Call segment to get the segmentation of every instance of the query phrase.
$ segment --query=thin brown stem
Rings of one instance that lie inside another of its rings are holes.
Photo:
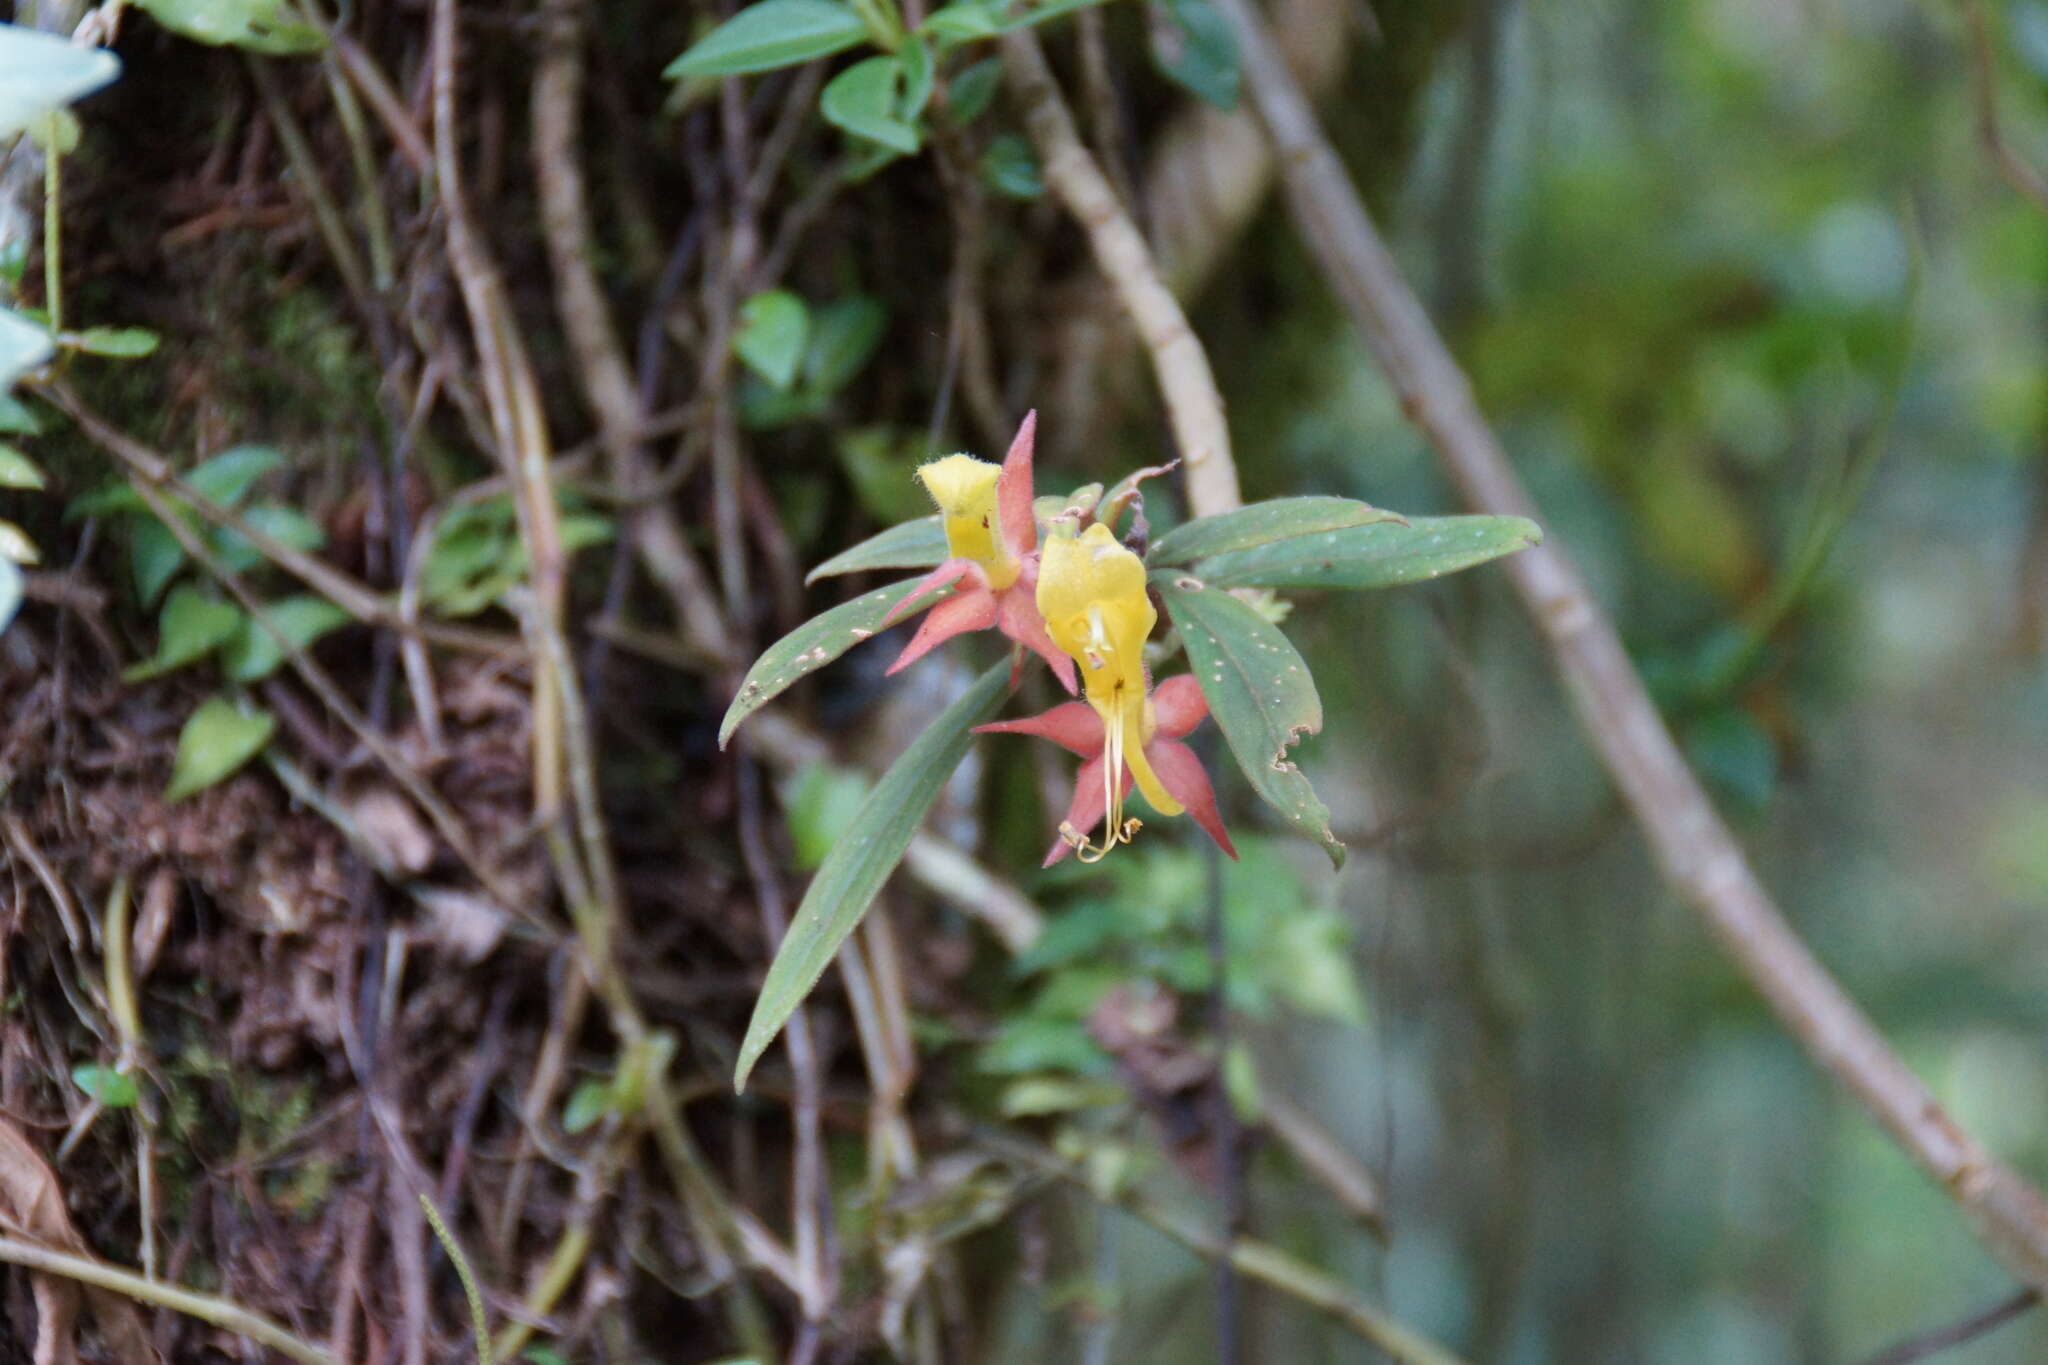
[[[1675,744],[1613,627],[1555,537],[1505,561],[1511,580],[1556,659],[1586,731],[1642,827],[1666,882],[1703,920],[1819,1067],[1837,1077],[1967,1214],[1982,1241],[2026,1284],[2048,1288],[2048,1201],[2014,1170],[1994,1158],[1950,1117],[1787,923]],[[1533,516],[1537,509],[1479,408],[1470,385],[1413,294],[1248,0],[1217,0],[1237,34],[1248,90],[1278,152],[1296,224],[1358,330],[1368,341],[1407,413],[1430,439],[1470,505],[1486,512]]]

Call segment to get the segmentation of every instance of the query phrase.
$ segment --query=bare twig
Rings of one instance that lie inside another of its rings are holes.
[[[1098,265],[1117,290],[1126,311],[1150,352],[1185,468],[1189,502],[1194,515],[1210,515],[1237,507],[1241,499],[1221,397],[1205,353],[1177,300],[1162,280],[1143,239],[1098,164],[1080,140],[1073,118],[1053,79],[1035,34],[1024,28],[1003,39],[1006,75],[1044,167],[1047,184],[1086,231]]]
[[[1667,883],[1698,913],[1818,1065],[1838,1078],[1969,1216],[1983,1242],[2028,1285],[2048,1288],[2048,1200],[1957,1125],[1788,925],[1675,745],[1610,623],[1555,539],[1505,561],[1511,579],[1555,656],[1589,735],[1643,828]],[[1248,0],[1218,0],[1237,34],[1249,90],[1279,154],[1295,221],[1356,325],[1372,346],[1409,417],[1429,436],[1470,504],[1486,512],[1531,515],[1537,510],[1483,416],[1467,381],[1405,281]]]
[[[1911,1365],[1982,1336],[2025,1314],[2040,1302],[2040,1291],[2030,1288],[2017,1292],[1956,1322],[1908,1338],[1866,1359],[1861,1365]]]
[[[2011,187],[2043,210],[2048,212],[2048,180],[2013,148],[2003,134],[1999,111],[1997,69],[1983,0],[1965,0],[1962,7],[1969,30],[1971,55],[1972,91],[1975,101],[1979,136],[1998,171]]]
[[[176,1311],[260,1344],[307,1365],[342,1365],[333,1355],[300,1338],[274,1322],[229,1301],[185,1290],[91,1258],[54,1250],[17,1237],[0,1235],[0,1261],[63,1277],[119,1293],[137,1301]]]

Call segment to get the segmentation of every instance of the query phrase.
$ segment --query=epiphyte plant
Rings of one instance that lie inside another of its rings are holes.
[[[954,636],[994,627],[1012,643],[1008,656],[981,673],[898,757],[819,866],[765,978],[735,1069],[737,1089],[868,909],[978,732],[1020,733],[1048,739],[1083,758],[1070,804],[1047,859],[1099,860],[1138,834],[1144,822],[1125,811],[1133,787],[1160,816],[1189,815],[1225,852],[1233,852],[1208,774],[1184,738],[1210,716],[1251,788],[1292,828],[1318,842],[1338,865],[1344,856],[1326,809],[1289,753],[1301,736],[1321,730],[1323,709],[1307,665],[1274,622],[1274,591],[1388,587],[1436,578],[1535,545],[1542,533],[1526,518],[1499,516],[1405,517],[1351,498],[1287,496],[1188,521],[1153,540],[1140,486],[1165,468],[1142,468],[1109,488],[1088,484],[1062,497],[1037,497],[1032,482],[1036,413],[1026,417],[1001,466],[960,453],[927,463],[917,473],[940,511],[891,528],[817,566],[809,579],[886,569],[927,571],[865,594],[814,617],[765,651],[742,680],[720,728],[723,745],[746,717],[796,682],[919,609],[927,613],[891,674]],[[1025,720],[993,720],[1034,655],[1079,699]],[[1189,671],[1154,683],[1145,653],[1163,619],[1186,657]]]

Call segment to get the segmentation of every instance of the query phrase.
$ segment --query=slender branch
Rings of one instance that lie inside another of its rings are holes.
[[[229,1301],[185,1290],[91,1258],[58,1251],[16,1237],[0,1235],[0,1261],[63,1277],[127,1296],[134,1300],[173,1310],[246,1338],[308,1365],[342,1365],[336,1357],[300,1338],[270,1320]]]
[[[2040,1291],[2028,1288],[2011,1295],[1954,1323],[1913,1336],[1865,1360],[1861,1365],[1911,1365],[1986,1334],[2025,1314],[2041,1301]]]
[[[1073,118],[1054,81],[1035,34],[1025,28],[1003,39],[1005,72],[1043,166],[1047,184],[1086,231],[1099,267],[1111,282],[1150,353],[1185,467],[1188,496],[1194,516],[1211,515],[1240,506],[1241,496],[1221,399],[1208,359],[1181,306],[1164,283],[1147,246],[1097,162],[1080,140]]]
[[[2002,177],[2016,191],[2043,210],[2048,212],[2048,180],[2013,148],[2003,134],[1998,105],[1997,69],[1983,0],[1964,0],[1963,9],[1969,32],[1972,90],[1975,101],[1979,136]]]
[[[1593,744],[1642,826],[1666,882],[1707,924],[1819,1067],[1837,1077],[1968,1215],[1982,1241],[2025,1283],[2048,1289],[2048,1200],[1956,1124],[1786,922],[1673,741],[1614,630],[1555,538],[1505,561],[1510,577],[1551,649]],[[1237,34],[1248,89],[1279,153],[1295,223],[1357,327],[1377,356],[1410,419],[1430,438],[1469,504],[1486,512],[1534,515],[1537,509],[1478,407],[1472,389],[1401,275],[1307,103],[1286,71],[1248,0],[1217,0]]]

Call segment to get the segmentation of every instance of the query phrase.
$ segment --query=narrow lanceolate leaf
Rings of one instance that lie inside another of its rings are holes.
[[[162,798],[168,805],[211,786],[234,773],[266,746],[275,730],[275,718],[260,710],[244,712],[223,696],[214,696],[199,707],[187,721],[179,736],[171,780]]]
[[[1159,570],[1150,576],[1182,637],[1192,670],[1235,758],[1254,789],[1296,829],[1319,843],[1339,867],[1346,851],[1332,831],[1329,813],[1287,751],[1305,734],[1321,731],[1323,708],[1306,664],[1280,631],[1252,607],[1227,593],[1172,570]]]
[[[811,883],[763,983],[738,1059],[734,1089],[742,1090],[755,1063],[813,987],[900,860],[934,800],[969,751],[972,727],[991,718],[1008,692],[1011,664],[1006,660],[987,670],[902,753],[877,785],[859,815],[836,842]]]
[[[721,724],[719,743],[723,748],[738,725],[754,711],[798,681],[882,630],[884,620],[914,585],[915,580],[906,580],[865,594],[811,619],[771,646],[758,658],[743,680]],[[944,599],[949,589],[931,595],[932,602]]]
[[[1400,515],[1356,500],[1329,496],[1304,496],[1269,500],[1192,521],[1170,531],[1153,544],[1145,559],[1154,566],[1188,564],[1207,556],[1244,549],[1281,540],[1385,522],[1405,522]]]
[[[1407,524],[1383,523],[1296,537],[1200,559],[1191,572],[1212,587],[1329,588],[1383,588],[1437,577],[1534,546],[1543,538],[1536,524],[1524,518],[1501,516],[1417,517]]]
[[[934,515],[895,525],[819,564],[806,577],[807,584],[826,577],[878,569],[927,568],[936,566],[948,557],[948,548],[940,516]]]
[[[834,54],[867,40],[867,26],[851,7],[829,0],[762,0],[740,11],[670,63],[663,74],[669,78],[744,74],[786,67]]]

